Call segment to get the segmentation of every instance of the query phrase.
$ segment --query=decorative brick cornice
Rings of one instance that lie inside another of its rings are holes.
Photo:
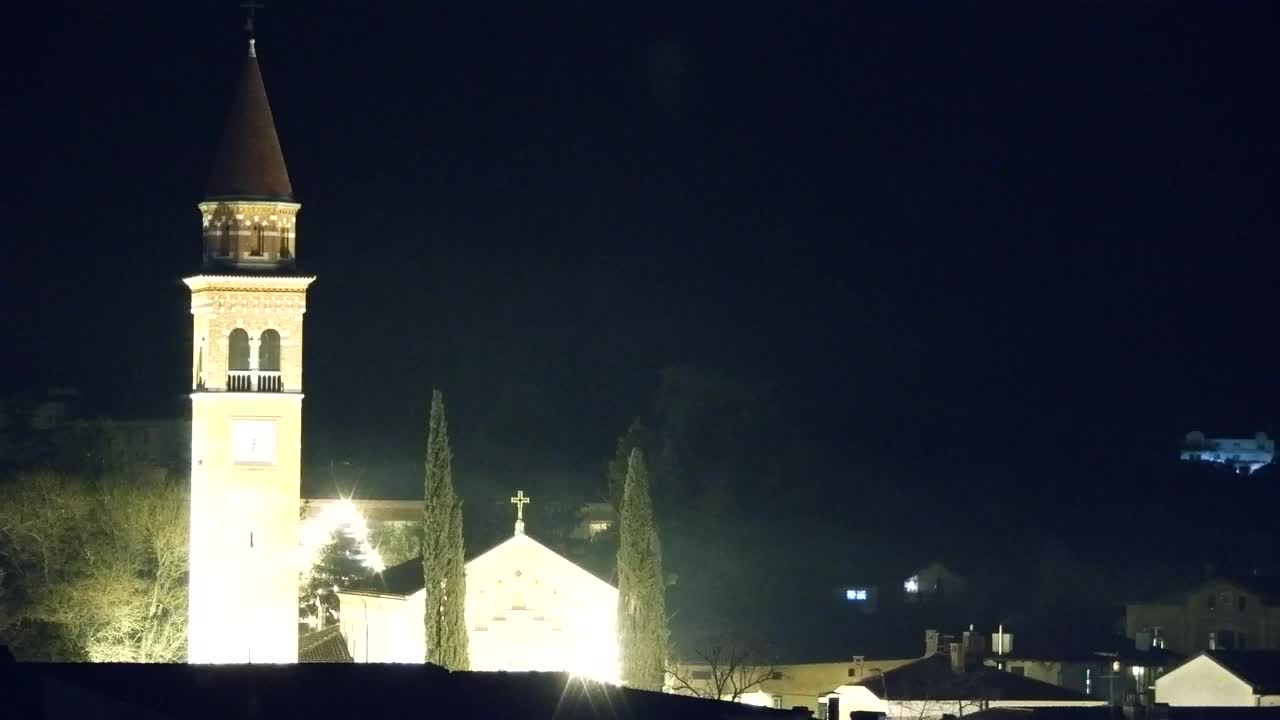
[[[192,293],[216,291],[239,291],[273,293],[304,293],[310,284],[315,280],[315,276],[278,276],[234,275],[211,275],[204,274],[186,278],[182,281],[190,288]]]

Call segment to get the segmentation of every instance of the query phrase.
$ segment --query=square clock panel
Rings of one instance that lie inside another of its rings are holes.
[[[270,465],[276,463],[277,439],[277,421],[273,419],[234,419],[232,423],[232,444],[233,461],[237,464],[251,464]]]

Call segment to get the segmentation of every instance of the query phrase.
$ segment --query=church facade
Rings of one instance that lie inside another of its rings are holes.
[[[303,322],[307,289],[313,278],[296,271],[296,220],[300,205],[295,201],[251,39],[237,94],[204,201],[199,204],[203,233],[203,261],[200,273],[183,280],[190,289],[193,326],[188,661],[194,663],[292,663],[298,660],[297,618]]]
[[[562,671],[616,684],[619,668],[616,628],[617,589],[523,533],[523,522],[518,522],[514,536],[466,563],[465,609],[471,670],[493,671]],[[425,654],[423,567],[421,557],[389,568],[363,587],[339,592],[341,629],[350,654],[356,662],[423,663]]]

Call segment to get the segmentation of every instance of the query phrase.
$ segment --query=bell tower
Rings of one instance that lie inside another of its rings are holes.
[[[292,663],[297,661],[298,568],[303,318],[307,288],[314,278],[298,272],[296,219],[301,205],[295,201],[251,38],[237,92],[204,201],[198,205],[202,220],[203,258],[201,273],[184,279],[191,292],[191,311],[194,323],[192,366],[192,425],[188,658],[191,663]]]

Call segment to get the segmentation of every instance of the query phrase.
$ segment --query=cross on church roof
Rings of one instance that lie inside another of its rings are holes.
[[[524,495],[523,490],[518,490],[517,495],[510,498],[510,502],[516,505],[517,509],[517,518],[515,526],[515,530],[516,534],[523,534],[524,527],[523,516],[523,506],[531,502],[530,498]]]
[[[255,10],[265,7],[254,0],[248,0],[240,4],[240,7],[245,9],[247,15],[245,29],[250,36],[254,36],[255,28],[254,24],[255,16]]]

